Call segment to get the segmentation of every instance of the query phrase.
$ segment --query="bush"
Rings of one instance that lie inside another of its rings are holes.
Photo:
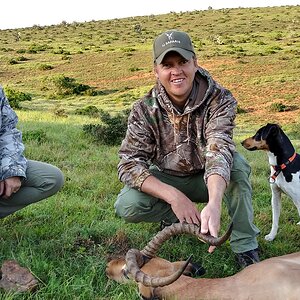
[[[36,53],[45,51],[49,48],[48,45],[47,45],[34,44],[30,45],[27,51],[27,53],[31,53],[35,54]]]
[[[41,70],[52,70],[54,67],[50,65],[46,64],[40,64],[42,65],[38,66],[38,69]]]
[[[282,112],[287,110],[287,109],[286,105],[285,105],[281,103],[272,103],[270,106],[270,111],[275,112]]]
[[[15,109],[20,109],[21,107],[20,102],[25,101],[31,101],[32,99],[31,95],[27,93],[20,92],[10,88],[5,88],[5,93],[8,99],[10,106]]]
[[[13,58],[9,59],[8,63],[11,65],[18,64],[19,62],[26,61],[29,59],[23,56],[19,56],[21,57]]]
[[[57,89],[57,94],[60,95],[64,96],[69,95],[79,95],[91,89],[91,87],[87,85],[76,83],[76,79],[68,77],[61,75],[53,79],[53,81]]]
[[[100,119],[103,124],[87,124],[83,126],[83,131],[88,134],[92,136],[97,142],[100,142],[106,145],[117,145],[121,144],[126,132],[127,128],[127,121],[129,114],[130,110],[127,109],[119,113],[115,116],[111,116],[109,113],[99,109]]]
[[[237,114],[241,114],[246,113],[246,110],[242,108],[238,105],[237,108]]]
[[[11,65],[18,64],[18,61],[14,58],[11,59],[7,62]]]
[[[64,108],[56,107],[53,112],[56,117],[67,118],[68,116],[65,109]]]
[[[24,49],[19,49],[15,51],[17,52],[15,53],[21,54],[26,53],[26,50]]]
[[[23,56],[19,56],[19,58],[18,56],[16,60],[19,61],[28,61],[29,59]]]
[[[87,106],[83,108],[77,109],[75,110],[75,114],[82,115],[84,115],[95,116],[99,114],[99,111],[97,107],[93,105],[88,105],[90,106]]]

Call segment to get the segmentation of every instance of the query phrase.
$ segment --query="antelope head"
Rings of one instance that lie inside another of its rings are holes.
[[[178,262],[172,263],[156,256],[156,253],[164,242],[174,235],[185,234],[190,234],[195,236],[204,242],[214,246],[219,246],[229,238],[232,230],[232,223],[224,235],[218,238],[205,234],[200,233],[200,227],[194,224],[184,223],[175,223],[170,226],[166,227],[155,235],[149,243],[145,246],[143,250],[131,249],[127,252],[125,260],[123,259],[114,260],[108,263],[106,270],[106,273],[108,277],[118,282],[124,282],[128,280],[130,275],[136,282],[148,287],[156,287],[168,285],[175,281],[184,273],[189,273],[191,267],[189,264],[191,257],[185,262]]]

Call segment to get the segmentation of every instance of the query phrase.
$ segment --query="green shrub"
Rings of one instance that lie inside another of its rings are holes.
[[[18,64],[18,61],[14,58],[11,59],[7,62],[11,65]]]
[[[62,49],[57,49],[59,50],[55,50],[54,49],[53,54],[64,54],[64,50]]]
[[[64,96],[69,95],[79,95],[88,90],[92,88],[91,87],[87,85],[76,83],[76,79],[68,77],[61,75],[52,79],[57,89],[57,94],[60,95]]]
[[[115,116],[110,115],[109,113],[99,109],[100,119],[103,124],[89,124],[83,125],[83,131],[88,134],[92,136],[96,141],[102,143],[106,145],[117,145],[121,144],[126,132],[127,128],[127,121],[130,110],[126,109],[119,113]]]
[[[75,110],[75,114],[80,115],[84,115],[95,116],[99,114],[99,111],[97,107],[93,105],[88,105],[90,106],[87,106],[83,108],[77,109]]]
[[[40,70],[50,70],[54,68],[53,66],[46,64],[42,64],[37,68]]]
[[[55,109],[53,111],[54,115],[57,117],[63,118],[67,118],[68,116],[65,109],[60,107],[55,107]]]
[[[29,59],[23,56],[20,56],[15,59],[18,61],[28,61]]]
[[[242,108],[238,105],[237,108],[237,113],[239,114],[246,113],[246,110]]]
[[[29,59],[23,56],[20,56],[16,58],[12,58],[9,60],[9,64],[13,65],[14,64],[18,64],[18,62],[25,61],[26,61]]]
[[[65,54],[64,54],[61,59],[64,60],[71,60],[71,57]]]
[[[282,112],[287,110],[287,109],[286,105],[285,105],[280,102],[281,103],[272,103],[270,106],[270,111],[275,112]]]
[[[31,95],[27,93],[17,91],[13,89],[9,88],[5,88],[5,93],[8,99],[10,106],[15,109],[20,109],[21,107],[20,102],[25,101],[31,101],[32,99]]]
[[[49,48],[48,45],[47,45],[34,44],[30,45],[27,51],[27,53],[34,53],[32,54],[45,51]]]
[[[26,53],[26,50],[24,49],[18,49],[16,52],[16,53],[21,54]]]

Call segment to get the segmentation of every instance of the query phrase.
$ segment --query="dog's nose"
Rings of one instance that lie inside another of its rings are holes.
[[[241,142],[241,144],[242,146],[247,149],[250,148],[251,143],[250,145],[249,142],[246,140],[248,139],[244,140]]]

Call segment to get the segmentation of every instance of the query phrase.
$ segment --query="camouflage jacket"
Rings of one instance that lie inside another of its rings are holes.
[[[24,146],[22,142],[22,136],[20,131],[16,127],[18,120],[16,113],[11,108],[2,88],[0,86],[0,112],[1,114],[0,121],[0,179],[1,181],[9,177],[18,176],[26,178],[26,174],[27,162],[23,154],[24,150]]]
[[[185,176],[194,174],[204,169],[205,182],[210,174],[218,174],[223,177],[228,185],[235,146],[232,139],[237,102],[229,91],[218,84],[205,69],[199,68],[195,77],[192,91],[183,111],[179,111],[172,103],[168,97],[163,87],[159,82],[141,99],[135,103],[129,116],[127,132],[119,151],[120,161],[118,165],[118,174],[121,181],[132,188],[140,189],[143,182],[151,173],[148,168],[152,164],[156,165],[161,171],[178,176]],[[200,86],[204,82],[206,86],[204,92],[200,92]]]

